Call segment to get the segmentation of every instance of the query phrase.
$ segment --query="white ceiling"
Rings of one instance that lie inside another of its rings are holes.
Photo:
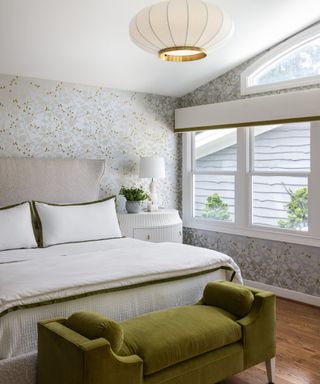
[[[132,16],[146,6],[155,3],[160,0],[0,0],[0,73],[11,74],[130,90],[175,96],[179,96],[189,92],[216,77],[249,58],[320,19],[320,0],[206,0],[219,6],[229,13],[235,23],[235,31],[232,37],[221,47],[212,52],[206,59],[196,62],[181,63],[163,62],[151,54],[143,51],[131,42],[128,32],[128,26]]]

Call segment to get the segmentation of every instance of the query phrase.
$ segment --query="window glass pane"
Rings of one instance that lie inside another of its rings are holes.
[[[261,71],[252,78],[252,85],[258,85],[269,84],[313,76],[320,75],[320,36],[284,55],[269,65],[263,70]]]
[[[197,132],[195,135],[195,159],[196,169],[202,171],[235,171],[237,168],[237,131],[236,127],[231,129],[219,129],[208,131]]]
[[[262,176],[253,176],[253,204],[252,220],[253,224],[295,230],[308,231],[308,179],[304,177]]]
[[[255,171],[291,172],[308,172],[310,169],[310,123],[296,123],[292,124],[287,124],[263,126],[254,128],[254,167]]]
[[[235,195],[235,177],[231,175],[195,175],[194,186],[194,205],[195,209],[194,216],[200,218],[225,221],[234,221]]]

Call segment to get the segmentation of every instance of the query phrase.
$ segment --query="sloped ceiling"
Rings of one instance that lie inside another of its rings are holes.
[[[232,37],[222,46],[213,51],[206,59],[196,62],[182,63],[162,62],[157,57],[138,48],[131,42],[128,32],[128,26],[131,19],[142,8],[157,2],[156,0],[0,0],[0,73],[10,74],[63,81],[174,96],[181,96],[209,81],[249,58],[295,33],[320,19],[320,11],[319,0],[206,0],[219,6],[229,13],[234,20],[235,31]]]

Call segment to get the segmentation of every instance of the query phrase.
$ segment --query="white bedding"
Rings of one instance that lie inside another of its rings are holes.
[[[36,322],[41,319],[57,316],[63,316],[75,310],[98,310],[106,305],[112,313],[112,317],[118,320],[124,317],[112,311],[112,302],[114,307],[129,305],[130,309],[129,317],[148,311],[169,306],[191,304],[190,300],[197,300],[206,282],[212,278],[220,278],[227,275],[217,268],[226,267],[235,271],[234,281],[242,282],[238,265],[228,256],[211,250],[173,243],[151,243],[124,238],[111,240],[59,245],[43,249],[32,249],[5,251],[0,252],[0,316],[0,359],[31,351],[35,346]],[[25,336],[19,348],[19,338],[25,330],[24,323],[25,319],[33,339],[29,341],[29,336]],[[57,303],[33,308],[22,309],[27,305],[46,302],[57,301]],[[152,293],[153,300],[152,307],[144,303],[134,303],[142,297],[149,301]],[[87,292],[96,293],[92,296],[86,296]],[[12,344],[10,340],[10,331],[15,334],[11,334]],[[122,289],[130,286],[130,290]],[[184,290],[189,294],[184,296]],[[175,293],[178,297],[174,299]]]
[[[161,280],[179,276],[183,276],[224,266],[233,269],[236,273],[236,280],[240,280],[240,271],[236,264],[229,256],[212,250],[174,243],[151,243],[125,238],[85,243],[65,244],[43,249],[22,250],[1,253],[0,262],[0,315],[7,310],[22,305],[38,303],[80,295],[85,293],[138,284],[156,280]]]

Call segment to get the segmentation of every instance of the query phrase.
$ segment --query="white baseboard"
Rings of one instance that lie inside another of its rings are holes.
[[[320,307],[320,297],[302,293],[300,292],[290,290],[283,288],[262,283],[250,280],[244,280],[245,285],[251,286],[254,288],[271,291],[280,297],[289,299],[308,304]]]

